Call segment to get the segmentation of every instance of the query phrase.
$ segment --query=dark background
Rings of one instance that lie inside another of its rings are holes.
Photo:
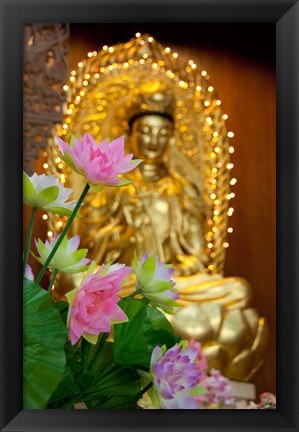
[[[255,61],[260,61],[275,66],[275,55],[276,51],[275,36],[275,24],[263,23],[224,24],[206,23],[191,24],[179,23],[175,24],[147,23],[108,24],[90,23],[86,24],[80,23],[71,23],[71,41],[75,43],[84,44],[84,40],[91,44],[88,49],[99,49],[102,43],[106,45],[113,45],[119,42],[125,42],[134,36],[136,32],[144,33],[148,33],[155,37],[158,41],[165,45],[170,44],[178,46],[189,46],[206,50],[221,51],[234,54]]]

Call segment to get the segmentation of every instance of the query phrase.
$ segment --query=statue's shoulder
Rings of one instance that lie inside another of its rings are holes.
[[[173,180],[183,192],[191,197],[195,197],[194,198],[198,197],[200,193],[199,192],[197,188],[188,180],[178,173],[173,170],[170,170],[169,173]]]

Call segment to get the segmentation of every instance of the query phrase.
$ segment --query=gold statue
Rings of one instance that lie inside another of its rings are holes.
[[[170,49],[161,47],[151,36],[143,35],[127,43],[104,49],[71,73],[68,94],[69,103],[62,134],[68,135],[68,125],[72,124],[71,134],[79,135],[88,132],[99,142],[106,137],[113,139],[123,134],[127,136],[127,152],[133,152],[135,157],[143,159],[143,163],[128,175],[132,185],[118,189],[110,188],[98,194],[88,194],[81,213],[84,217],[76,222],[75,229],[81,236],[81,246],[90,248],[90,257],[100,263],[114,260],[131,265],[135,249],[141,258],[145,252],[155,253],[163,260],[173,265],[182,307],[171,320],[174,327],[182,336],[201,341],[211,366],[216,368],[232,379],[249,380],[263,362],[267,336],[267,326],[256,310],[249,307],[251,292],[249,284],[241,278],[223,278],[222,273],[225,254],[228,217],[232,212],[229,202],[231,198],[230,145],[221,104],[208,80],[206,71],[197,72],[194,62],[177,60],[178,55],[171,54]],[[79,194],[83,186],[82,179],[58,161],[60,177]],[[57,171],[57,165],[53,164],[55,150],[51,146],[49,160],[50,170]],[[124,296],[132,291],[134,280],[130,280],[122,292]],[[58,222],[52,218],[49,224],[50,229]],[[62,289],[58,286],[56,294]]]
[[[204,213],[203,204],[198,198],[198,190],[187,180],[169,169],[167,161],[171,158],[171,143],[174,138],[174,121],[169,111],[163,110],[168,94],[161,92],[150,95],[146,102],[143,96],[142,101],[143,109],[128,120],[130,126],[128,140],[129,150],[133,152],[135,156],[143,160],[139,168],[128,175],[132,184],[120,190],[112,189],[104,192],[100,208],[94,208],[85,215],[87,233],[84,237],[84,242],[98,262],[119,261],[131,266],[135,250],[140,257],[146,252],[160,255],[161,259],[174,266],[176,276],[187,276],[204,272],[207,259],[203,234]],[[106,214],[109,218],[109,223],[105,222],[101,227],[98,221]],[[154,112],[155,99],[159,99],[158,112]]]

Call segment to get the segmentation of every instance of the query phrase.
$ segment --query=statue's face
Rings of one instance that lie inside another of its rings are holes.
[[[174,126],[171,120],[160,115],[150,114],[137,118],[133,123],[131,131],[131,139],[134,156],[140,158],[146,163],[155,163],[161,161],[167,150],[171,139],[174,133]]]

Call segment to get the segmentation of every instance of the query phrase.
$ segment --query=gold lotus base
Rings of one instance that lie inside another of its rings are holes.
[[[200,304],[192,304],[180,309],[170,320],[176,332],[184,338],[189,339],[193,339],[201,343],[210,367],[220,370],[222,374],[231,379],[246,382],[250,381],[263,364],[269,335],[269,329],[265,318],[260,317],[256,309],[250,308],[231,310],[220,304],[208,302]]]

